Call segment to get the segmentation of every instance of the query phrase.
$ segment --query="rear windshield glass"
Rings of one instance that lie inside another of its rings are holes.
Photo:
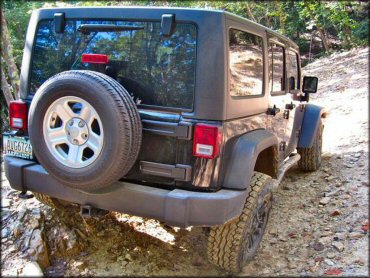
[[[30,84],[30,94],[35,93],[40,86],[50,77],[60,72],[73,69],[101,71],[119,81],[133,97],[137,104],[188,109],[192,109],[195,81],[196,39],[196,27],[192,24],[177,24],[172,35],[168,37],[161,35],[161,22],[97,21],[67,21],[64,33],[56,33],[53,19],[39,22],[36,40],[33,52],[33,60]],[[109,61],[107,65],[82,63],[82,54],[103,54],[108,55]],[[104,25],[113,25],[122,27],[107,30],[100,27]],[[81,28],[82,23],[85,27],[86,24],[98,26],[89,29]]]

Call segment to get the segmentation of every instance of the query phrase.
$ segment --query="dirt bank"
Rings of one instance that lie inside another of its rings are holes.
[[[266,233],[256,258],[243,269],[242,276],[313,275],[368,275],[368,188],[368,47],[330,55],[304,67],[305,74],[319,76],[319,92],[311,98],[311,102],[326,107],[329,112],[324,124],[323,164],[320,170],[314,173],[301,173],[295,167],[289,171],[275,194],[275,200]],[[111,213],[100,219],[84,219],[72,212],[62,213],[42,205],[36,199],[20,200],[15,191],[10,188],[6,178],[2,175],[2,232],[1,259],[2,275],[16,275],[29,271],[32,258],[38,257],[44,274],[50,276],[64,275],[101,276],[134,275],[155,275],[224,276],[227,272],[208,264],[206,256],[206,235],[201,228],[173,229],[162,225],[156,221],[120,214]]]

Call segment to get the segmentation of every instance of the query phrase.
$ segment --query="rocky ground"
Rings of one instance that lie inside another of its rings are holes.
[[[314,173],[301,173],[295,166],[290,170],[275,193],[275,200],[266,233],[257,256],[243,269],[242,276],[307,276],[329,275],[348,276],[367,276],[369,264],[368,242],[368,199],[369,195],[368,158],[368,47],[330,55],[304,67],[305,75],[317,75],[320,80],[318,92],[310,101],[326,107],[329,111],[324,130],[323,163],[321,169]],[[201,228],[176,229],[164,226],[156,221],[122,214],[112,213],[98,219],[85,219],[77,214],[77,209],[73,208],[64,213],[41,204],[35,198],[24,200],[18,198],[18,193],[10,188],[6,178],[2,175],[1,200],[1,271],[3,276],[32,275],[43,274],[49,276],[71,275],[92,276],[142,275],[225,276],[229,274],[207,263],[206,252],[206,236]]]

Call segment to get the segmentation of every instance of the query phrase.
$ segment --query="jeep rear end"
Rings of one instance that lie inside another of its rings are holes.
[[[272,204],[272,189],[278,185],[287,170],[298,161],[298,166],[305,171],[314,171],[320,168],[324,109],[312,104],[307,105],[309,94],[316,92],[318,79],[314,77],[302,77],[298,47],[294,42],[272,30],[227,12],[204,10],[160,8],[66,8],[37,10],[33,13],[28,29],[21,74],[21,100],[11,103],[10,110],[11,132],[4,135],[5,151],[5,172],[12,187],[23,192],[31,191],[42,201],[46,199],[52,203],[61,199],[81,206],[81,213],[85,215],[97,208],[153,218],[177,227],[198,226],[211,227],[208,240],[208,255],[211,262],[233,272],[238,272],[255,254],[262,239]]]
[[[5,137],[9,145],[8,154],[12,151],[11,143],[25,141],[24,146],[28,148],[32,145],[39,156],[28,152],[30,161],[7,156],[6,171],[11,184],[15,188],[22,191],[29,190],[72,202],[160,219],[170,224],[180,226],[221,224],[241,213],[245,191],[221,190],[223,180],[219,177],[223,147],[224,87],[225,75],[223,42],[210,47],[212,41],[224,42],[223,13],[203,10],[136,8],[67,8],[63,9],[42,9],[34,12],[29,25],[21,73],[21,105],[26,105],[28,111],[36,93],[48,79],[59,73],[67,71],[91,71],[101,73],[116,80],[127,90],[137,107],[142,126],[142,141],[139,153],[130,170],[122,176],[119,182],[104,185],[97,189],[87,187],[73,188],[44,169],[49,163],[41,163],[43,150],[36,150],[35,146],[42,138],[29,142],[28,131],[32,131],[33,127],[16,127]],[[50,144],[56,158],[67,159],[76,138],[69,142],[56,145]],[[80,169],[95,157],[94,148],[87,147],[82,154],[80,164],[76,164]],[[75,114],[82,110],[83,102],[72,99],[68,104]],[[50,117],[62,127],[65,121],[56,114]],[[74,127],[73,118],[67,128],[69,135]],[[149,207],[138,207],[136,202],[147,203]],[[87,137],[82,126],[79,135]],[[22,156],[21,152],[12,152],[16,155]],[[87,142],[81,139],[81,144]]]

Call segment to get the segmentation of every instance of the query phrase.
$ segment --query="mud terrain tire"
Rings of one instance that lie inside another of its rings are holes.
[[[98,192],[102,190],[109,190],[109,186],[121,178],[131,169],[137,158],[141,146],[142,136],[142,125],[136,106],[130,95],[118,82],[106,75],[91,71],[72,70],[60,73],[47,80],[37,91],[32,101],[29,112],[29,133],[35,156],[47,171],[51,175],[60,182],[67,186],[88,192]],[[52,134],[58,127],[62,134],[54,138]],[[58,144],[53,140],[65,140]],[[83,113],[84,109],[89,112]],[[91,142],[94,138],[99,138]]]
[[[321,164],[322,148],[322,138],[323,128],[322,121],[320,120],[317,132],[316,132],[314,140],[312,147],[308,148],[297,148],[298,153],[301,155],[301,159],[298,161],[298,165],[301,171],[315,171],[319,169]]]
[[[249,196],[248,195],[241,215],[236,219],[221,226],[212,227],[208,239],[208,258],[212,263],[221,267],[233,273],[239,273],[245,264],[254,257],[261,241],[267,222],[272,203],[272,196],[271,177],[261,173],[255,172],[251,180]]]

